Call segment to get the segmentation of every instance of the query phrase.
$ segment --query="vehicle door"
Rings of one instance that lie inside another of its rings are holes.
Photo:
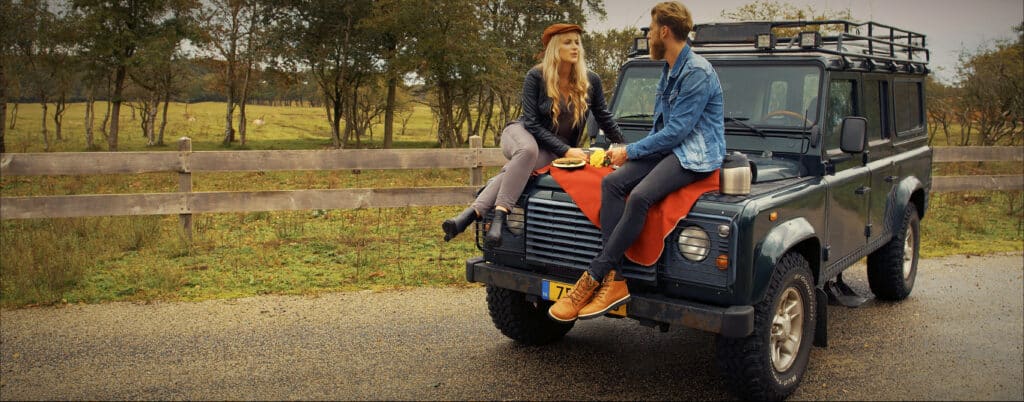
[[[865,229],[868,219],[868,188],[871,184],[869,170],[863,163],[862,154],[847,154],[840,150],[840,135],[843,118],[858,115],[860,77],[853,73],[833,73],[829,79],[825,118],[823,130],[825,149],[824,154],[825,162],[835,172],[825,177],[828,188],[826,211],[826,257],[828,266],[833,266],[844,258],[862,251],[866,244]],[[830,277],[837,272],[828,270],[825,277]]]
[[[893,228],[886,228],[886,208],[897,178],[893,144],[894,130],[892,119],[892,102],[890,81],[883,75],[865,75],[862,87],[862,115],[867,121],[867,134],[868,166],[870,177],[870,184],[868,192],[868,219],[865,230],[868,237],[868,244],[875,244],[884,240],[883,236]]]

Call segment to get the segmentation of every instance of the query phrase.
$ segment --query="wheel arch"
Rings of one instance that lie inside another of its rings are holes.
[[[802,255],[808,262],[817,286],[820,281],[821,265],[820,251],[821,247],[821,242],[813,226],[805,217],[797,217],[778,225],[770,230],[758,247],[755,259],[751,302],[755,303],[764,298],[772,274],[777,264],[787,252],[793,251]]]
[[[910,202],[915,205],[919,218],[923,219],[928,201],[927,192],[922,182],[917,177],[911,176],[903,179],[893,188],[892,200],[891,204],[886,207],[890,211],[886,215],[886,221],[887,228],[893,230],[902,224],[902,220],[906,212],[906,207]]]

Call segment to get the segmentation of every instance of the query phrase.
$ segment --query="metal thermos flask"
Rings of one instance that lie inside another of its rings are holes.
[[[733,152],[726,155],[724,159],[721,171],[720,193],[730,195],[746,195],[750,193],[752,174],[750,164],[747,158],[743,153],[737,152]]]

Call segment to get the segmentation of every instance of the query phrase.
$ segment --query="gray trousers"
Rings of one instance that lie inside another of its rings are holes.
[[[501,138],[501,146],[504,156],[509,160],[495,177],[490,181],[471,206],[480,216],[484,216],[487,212],[496,206],[511,210],[522,192],[533,171],[549,164],[558,157],[552,153],[539,148],[535,139],[520,122],[514,122],[504,128]]]

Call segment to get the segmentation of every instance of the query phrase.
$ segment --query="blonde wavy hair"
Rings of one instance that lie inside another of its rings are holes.
[[[568,106],[572,109],[573,117],[573,128],[581,124],[587,109],[587,95],[590,88],[585,60],[585,53],[581,43],[579,50],[579,56],[577,62],[572,65],[569,76],[570,88],[567,94],[559,94],[559,79],[558,68],[562,61],[559,55],[559,46],[566,35],[580,35],[576,32],[568,32],[553,36],[543,54],[543,58],[538,66],[541,70],[545,81],[547,95],[553,100],[551,109],[553,128],[557,133],[558,125],[558,118],[560,111],[561,98],[566,98]]]

